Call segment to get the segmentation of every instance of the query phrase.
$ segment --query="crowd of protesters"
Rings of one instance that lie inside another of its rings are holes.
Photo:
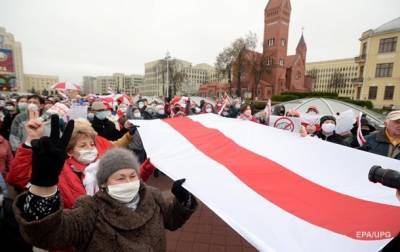
[[[239,98],[231,98],[227,95],[213,103],[202,100],[197,104],[191,97],[175,97],[171,99],[156,100],[120,95],[118,99],[107,100],[100,97],[76,97],[69,99],[31,95],[0,97],[0,177],[1,235],[2,243],[18,251],[32,251],[33,246],[56,251],[70,251],[74,249],[81,251],[117,250],[121,251],[146,250],[165,251],[165,228],[175,230],[184,224],[196,207],[196,199],[182,187],[183,180],[175,181],[171,190],[176,199],[172,202],[166,201],[157,189],[147,186],[144,182],[153,174],[159,173],[148,158],[136,126],[130,123],[130,119],[146,120],[161,119],[211,113],[224,117],[250,121],[268,126],[270,116],[303,117],[297,110],[286,111],[284,106],[269,107],[256,113],[253,107]],[[384,128],[376,129],[364,115],[348,132],[336,134],[337,116],[319,114],[318,107],[310,106],[305,113],[319,118],[317,123],[302,122],[299,133],[303,137],[311,137],[393,158],[400,159],[400,111],[393,111],[387,115]],[[68,110],[74,104],[84,104],[88,106],[87,118],[71,120],[61,109]],[[366,143],[357,142],[357,135],[361,131]]]

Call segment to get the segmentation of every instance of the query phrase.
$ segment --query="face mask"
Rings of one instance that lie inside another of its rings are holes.
[[[247,116],[251,116],[252,115],[251,110],[245,110],[244,114]]]
[[[235,108],[238,109],[240,109],[240,104],[235,104]]]
[[[28,104],[27,108],[29,111],[36,112],[39,110],[38,106],[35,104],[31,104],[33,103],[29,104]]]
[[[98,152],[96,148],[94,148],[87,150],[83,150],[79,151],[79,157],[77,159],[80,163],[87,164],[91,163],[97,158]]]
[[[160,115],[164,115],[165,113],[165,111],[163,110],[159,110],[158,113]]]
[[[93,114],[95,113],[88,113],[87,116],[88,120],[93,120],[95,115]]]
[[[311,111],[307,113],[310,115],[314,115],[318,114],[314,111]]]
[[[326,123],[324,124],[323,124],[321,128],[322,128],[322,131],[328,134],[334,133],[332,132],[336,129],[336,125],[331,123]]]
[[[20,102],[19,104],[18,102],[18,109],[22,112],[26,111],[26,110],[28,106],[28,104],[24,102]]]
[[[14,106],[11,106],[9,105],[5,107],[6,110],[13,111],[15,109]]]
[[[140,118],[141,117],[141,113],[139,112],[134,112],[133,115],[135,118]]]
[[[120,184],[112,185],[107,186],[109,196],[116,200],[117,200],[124,203],[128,203],[132,201],[138,193],[140,186],[140,182],[141,181],[137,180],[132,182]]]
[[[224,115],[222,116],[228,116],[229,113],[226,111],[225,110],[222,114]]]
[[[144,103],[143,102],[140,102],[139,101],[138,106],[141,110],[144,106]]]
[[[212,109],[210,108],[206,108],[206,112],[209,113],[213,112],[212,111]]]
[[[195,113],[198,113],[196,114],[200,113],[201,109],[197,107],[195,107]]]
[[[107,116],[108,115],[108,111],[99,111],[101,112],[96,112],[95,116],[100,120],[104,120]]]

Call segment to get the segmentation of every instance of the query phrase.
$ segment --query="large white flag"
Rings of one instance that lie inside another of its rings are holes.
[[[147,153],[154,165],[173,179],[187,178],[184,186],[254,246],[261,251],[377,251],[390,241],[400,230],[400,204],[396,199],[394,190],[368,181],[368,173],[371,166],[378,165],[400,171],[399,161],[323,141],[310,137],[303,138],[296,134],[248,121],[225,118],[210,114],[196,116],[150,121],[133,121],[140,126],[139,130]]]

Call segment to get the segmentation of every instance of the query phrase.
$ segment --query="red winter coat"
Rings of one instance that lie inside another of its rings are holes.
[[[59,177],[58,187],[64,201],[64,208],[72,208],[76,200],[81,196],[86,195],[86,191],[82,182],[84,175],[84,171],[87,166],[78,162],[74,158],[70,158],[65,160],[64,166]],[[8,184],[13,186],[20,190],[24,190],[29,182],[31,177],[31,172],[32,150],[28,148],[20,147],[17,150],[15,158],[12,163],[11,168],[6,180]],[[95,145],[100,157],[109,149],[113,147],[113,143],[100,136],[96,136]],[[150,176],[154,169],[150,162],[145,162],[143,166],[140,169],[140,176],[146,179]]]
[[[13,155],[11,149],[11,147],[9,143],[4,137],[0,135],[0,171],[1,173],[4,177],[5,178],[11,167],[11,163],[13,159]]]

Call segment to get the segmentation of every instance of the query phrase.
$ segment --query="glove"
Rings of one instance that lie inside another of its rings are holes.
[[[134,135],[137,130],[137,127],[139,126],[134,125],[133,126],[129,128],[129,133],[130,135]]]
[[[63,167],[66,156],[66,147],[71,137],[74,126],[74,120],[69,121],[61,138],[60,139],[59,116],[55,114],[51,116],[51,130],[50,137],[45,136],[32,141],[32,165],[31,184],[44,187],[50,187],[58,184],[58,177]]]
[[[182,185],[185,181],[185,179],[179,179],[181,180],[174,181],[171,191],[175,196],[179,203],[187,203],[190,197],[190,193],[186,189],[182,187]]]

